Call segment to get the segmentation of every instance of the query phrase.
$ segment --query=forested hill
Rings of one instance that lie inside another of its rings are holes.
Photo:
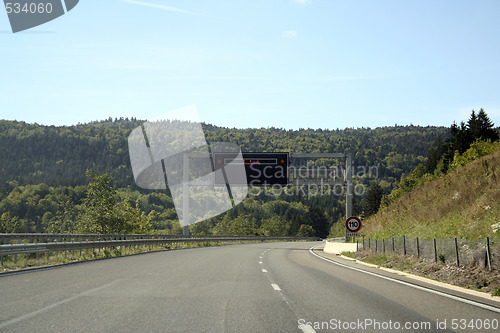
[[[127,138],[131,131],[144,122],[136,119],[110,119],[105,121],[61,127],[30,124],[24,122],[0,120],[0,181],[5,182],[16,181],[18,185],[45,183],[49,185],[73,186],[86,184],[85,169],[92,169],[97,173],[111,172],[116,187],[134,186],[128,151]],[[389,188],[396,184],[403,173],[408,174],[420,163],[424,161],[430,147],[439,133],[446,136],[447,128],[439,127],[397,126],[372,129],[368,128],[327,130],[317,129],[284,130],[276,128],[244,129],[224,128],[207,124],[203,124],[207,142],[231,142],[240,145],[244,151],[330,152],[352,152],[355,165],[362,166],[377,166],[384,185]]]

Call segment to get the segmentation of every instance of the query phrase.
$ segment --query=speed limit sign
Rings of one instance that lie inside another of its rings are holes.
[[[345,223],[346,229],[350,232],[355,233],[360,230],[361,226],[361,220],[357,217],[349,217],[346,221],[346,225]]]

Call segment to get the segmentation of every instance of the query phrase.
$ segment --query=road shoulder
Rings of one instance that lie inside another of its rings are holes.
[[[337,254],[328,253],[324,252],[321,245],[314,247],[313,252],[319,256],[342,265],[369,272],[407,283],[443,293],[494,307],[500,309],[500,297],[494,297],[488,294],[452,285],[404,272],[382,267],[375,265],[363,262],[362,261]]]

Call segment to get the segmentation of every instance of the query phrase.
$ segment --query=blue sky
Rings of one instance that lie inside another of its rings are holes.
[[[373,127],[399,125],[449,125],[454,121],[466,120],[472,109],[484,108],[494,123],[500,125],[500,1],[415,1],[248,0],[200,1],[152,0],[80,0],[79,5],[65,15],[46,24],[21,33],[12,34],[6,12],[0,8],[0,118],[45,124],[68,125],[115,117],[133,117],[147,119],[187,105],[196,105],[201,121],[221,126],[238,127],[318,128]]]

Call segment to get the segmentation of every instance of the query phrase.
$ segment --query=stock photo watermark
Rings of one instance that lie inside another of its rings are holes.
[[[290,196],[301,196],[310,199],[315,196],[332,195],[341,197],[347,195],[362,196],[366,193],[367,189],[365,184],[360,183],[349,186],[345,180],[347,171],[345,166],[330,166],[332,167],[310,165],[309,160],[305,166],[290,166],[286,168],[281,168],[265,167],[261,169],[254,168],[251,164],[250,169],[255,171],[249,176],[250,180],[248,184],[250,188],[249,193],[250,196],[259,196],[263,194],[276,197],[283,195]],[[378,178],[379,171],[377,166],[352,166],[351,171],[354,176],[359,179],[367,178],[374,179]],[[286,184],[275,184],[267,186],[260,186],[263,179],[274,179],[284,174],[289,175],[290,181]]]
[[[40,25],[44,24],[57,18],[72,10],[79,2],[79,0],[4,0],[5,9],[9,19],[12,32],[14,33],[30,29]]]
[[[170,191],[180,223],[182,227],[202,221],[228,211],[244,200],[248,193],[248,187],[240,184],[246,184],[246,174],[244,164],[232,161],[238,161],[242,159],[241,149],[235,144],[223,142],[207,143],[195,106],[189,106],[168,113],[148,121],[131,132],[128,139],[130,159],[135,181],[139,187],[152,190],[166,190],[167,186]],[[210,150],[214,151],[223,152],[229,156],[230,162],[223,168],[214,170],[211,157]],[[223,187],[215,183],[215,179],[225,179]]]
[[[407,330],[412,331],[416,330],[421,331],[432,331],[463,330],[483,332],[486,331],[497,331],[499,328],[499,320],[494,318],[492,319],[487,318],[483,319],[445,319],[441,320],[437,319],[435,322],[429,321],[410,321],[404,322],[389,320],[379,320],[372,318],[367,318],[348,321],[348,320],[331,319],[327,321],[307,321],[303,319],[298,319],[298,328],[302,330],[312,329],[317,330],[352,331],[363,331],[367,330],[386,331],[398,331]]]

